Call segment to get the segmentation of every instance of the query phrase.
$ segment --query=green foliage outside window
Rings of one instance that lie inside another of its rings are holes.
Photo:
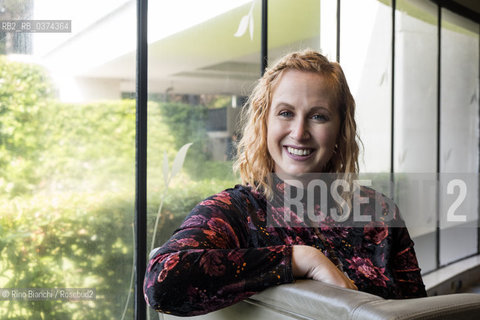
[[[66,104],[53,100],[54,89],[43,70],[31,65],[7,61],[1,56],[0,61],[0,288],[96,288],[96,299],[92,301],[0,301],[0,319],[121,319],[128,296],[133,259],[133,241],[135,146],[135,100],[109,101],[85,104]],[[162,164],[164,151],[171,164],[179,148],[185,141],[194,143],[186,156],[187,170],[183,170],[172,180],[161,211],[164,218],[157,234],[155,246],[161,245],[197,202],[208,196],[234,184],[236,180],[231,171],[231,163],[208,161],[205,152],[205,109],[179,104],[150,102],[149,107],[148,140],[148,221],[149,225],[148,240],[152,237],[154,223],[164,189],[162,173]],[[210,175],[208,179],[196,178],[195,166]],[[133,318],[133,300],[130,298],[125,319]]]
[[[207,116],[207,107],[200,105],[192,106],[187,104],[177,103],[167,103],[160,104],[160,113],[163,119],[169,119],[166,123],[173,134],[175,146],[177,150],[187,143],[193,143],[189,152],[195,156],[186,159],[185,167],[188,172],[192,175],[202,169],[202,165],[207,159],[207,145],[206,147],[207,135],[205,127]]]
[[[40,178],[36,165],[36,160],[44,149],[41,139],[42,121],[40,116],[48,104],[53,93],[52,87],[45,72],[40,67],[14,62],[10,62],[4,57],[0,56],[0,189],[0,194],[13,196],[32,190]]]

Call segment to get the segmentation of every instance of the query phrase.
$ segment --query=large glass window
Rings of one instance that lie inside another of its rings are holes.
[[[395,97],[394,104],[395,108],[394,141],[394,160],[396,191],[396,200],[409,229],[410,234],[416,243],[415,249],[423,272],[436,268],[436,189],[435,185],[437,165],[437,59],[438,50],[437,31],[437,6],[431,2],[412,0],[402,0],[396,2],[395,51]]]
[[[320,32],[320,0],[309,0],[305,1],[300,5],[287,0],[280,0],[278,1],[269,1],[268,8],[268,51],[269,63],[272,64],[279,58],[290,52],[311,48],[309,49],[319,50]]]
[[[0,273],[0,286],[5,300],[0,301],[0,319],[120,319],[133,317],[132,287],[134,238],[133,233],[134,200],[135,100],[122,98],[123,88],[135,80],[135,2],[118,0],[102,1],[78,1],[27,1],[0,1],[0,20],[71,20],[71,32],[43,32],[48,28],[58,30],[66,26],[47,22],[37,26],[38,32],[17,33],[8,31],[0,34]],[[75,299],[75,291],[68,291],[78,287],[86,300]],[[74,292],[60,300],[56,299],[64,292]],[[67,291],[53,290],[64,287]],[[32,293],[24,291],[32,287]]]
[[[391,37],[392,23],[390,1],[367,0],[363,1],[349,0],[341,0],[340,62],[343,68],[357,106],[356,112],[358,131],[365,148],[360,157],[360,166],[361,172],[386,172],[390,171],[391,129]]]
[[[456,215],[463,215],[467,217],[466,221],[453,223],[446,215],[451,208],[450,204],[441,202],[440,231],[440,263],[445,264],[477,252],[477,236],[478,202],[478,179],[474,176],[478,175],[479,160],[479,25],[448,11],[443,9],[442,14],[441,45],[441,102],[440,169],[446,178],[441,181],[442,189],[447,190],[449,184],[452,180],[448,178],[453,173],[467,173],[461,179],[465,184],[466,197],[456,211]],[[456,199],[461,197],[460,191],[463,187],[458,186],[450,196]]]
[[[40,0],[0,1],[0,228],[0,319],[133,319],[135,148],[135,118],[136,0]],[[436,269],[437,248],[441,266],[478,252],[479,92],[479,25],[443,8],[441,12],[441,44],[437,39],[438,15],[436,4],[426,0],[397,0],[395,16],[394,125],[392,129],[392,9],[390,0],[340,0],[340,34],[337,34],[337,0],[303,0],[301,5],[291,0],[277,0],[268,2],[268,55],[270,64],[288,52],[308,48],[319,50],[335,61],[338,54],[357,105],[357,127],[365,149],[360,154],[360,171],[388,178],[392,160],[395,173],[395,197],[415,243],[421,268],[426,272]],[[196,204],[204,198],[240,182],[231,170],[240,133],[240,113],[261,72],[261,0],[148,0],[148,56],[148,251],[164,242]],[[71,28],[46,32],[20,32],[4,21],[45,20],[39,27],[47,28],[52,19],[70,23]],[[38,291],[37,297],[55,289],[82,289],[84,299],[48,299],[33,301],[27,292],[30,287]],[[454,216],[468,218],[464,221],[448,221],[446,214],[464,190],[467,197],[455,209]],[[432,178],[440,171],[440,184]],[[439,218],[440,234],[435,232]]]
[[[235,185],[240,180],[233,175],[232,166],[235,153],[235,146],[240,134],[239,114],[260,72],[261,1],[226,1],[220,0],[198,1],[159,1],[151,0],[149,4],[149,68],[148,146],[148,251],[164,243],[196,204],[205,198]]]
[[[320,0],[320,51],[331,61],[337,61],[337,40],[338,36],[337,31],[338,23],[337,19],[338,7],[338,0]]]

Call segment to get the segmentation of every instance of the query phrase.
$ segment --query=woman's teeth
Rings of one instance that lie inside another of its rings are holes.
[[[304,156],[308,155],[313,151],[310,149],[298,149],[290,147],[287,147],[287,151],[291,154],[295,155]]]

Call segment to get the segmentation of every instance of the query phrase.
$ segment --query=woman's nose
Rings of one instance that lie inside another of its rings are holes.
[[[293,123],[292,124],[291,132],[291,136],[294,140],[298,141],[302,141],[310,138],[310,134],[308,130],[308,127],[305,120],[303,119],[299,119]]]

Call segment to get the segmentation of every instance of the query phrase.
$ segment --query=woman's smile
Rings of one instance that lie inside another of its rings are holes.
[[[313,156],[314,152],[314,150],[315,149],[290,146],[285,146],[284,149],[286,149],[287,155],[291,157],[296,160],[303,161],[301,160],[306,160]]]

